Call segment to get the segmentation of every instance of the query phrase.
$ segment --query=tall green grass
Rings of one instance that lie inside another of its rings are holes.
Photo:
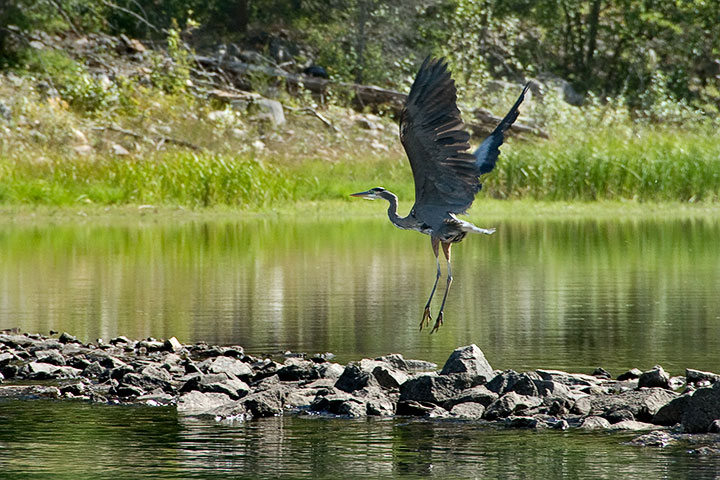
[[[177,150],[153,154],[148,158],[131,157],[25,156],[0,157],[0,204],[78,205],[83,203],[108,204],[154,204],[200,206],[228,205],[246,207],[268,206],[296,201],[317,201],[346,198],[349,193],[377,186],[383,186],[397,193],[401,200],[412,200],[414,193],[412,174],[404,155],[389,153],[381,157],[362,151],[343,159],[306,159],[294,163],[282,158],[259,159],[250,155],[238,156]],[[579,135],[556,135],[554,140],[526,142],[511,140],[504,145],[495,171],[485,179],[483,195],[496,198],[524,198],[571,201],[626,199],[649,201],[714,202],[720,200],[720,136],[713,131],[645,128],[639,131],[616,128],[598,128]]]
[[[262,161],[251,158],[236,158],[215,154],[199,154],[183,152],[163,153],[149,159],[117,158],[89,159],[82,157],[47,160],[41,163],[15,160],[0,166],[0,202],[63,205],[87,203],[112,204],[143,203],[176,204],[192,206],[208,206],[221,204],[247,206],[259,206],[294,199],[294,191],[297,185],[288,172]]]
[[[712,131],[685,132],[679,128],[656,130],[648,128],[635,133],[614,129],[589,130],[582,136],[567,141],[561,138],[545,143],[521,144],[517,142],[504,148],[496,169],[485,182],[485,190],[489,195],[500,198],[530,197],[536,199],[555,200],[633,199],[643,201],[717,201],[720,197],[720,135]]]

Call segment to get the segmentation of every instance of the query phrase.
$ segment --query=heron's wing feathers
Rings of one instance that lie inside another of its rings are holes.
[[[451,213],[462,213],[469,208],[479,187],[476,159],[469,151],[469,134],[466,130],[456,104],[456,89],[444,59],[432,59],[428,57],[421,66],[408,96],[400,118],[400,137],[412,167],[415,185],[415,205],[431,205],[441,207]]]
[[[478,175],[488,173],[494,169],[499,153],[499,148],[502,144],[504,139],[505,133],[515,121],[519,114],[519,107],[523,101],[530,84],[526,84],[522,92],[514,105],[494,130],[482,143],[473,154],[476,160]]]

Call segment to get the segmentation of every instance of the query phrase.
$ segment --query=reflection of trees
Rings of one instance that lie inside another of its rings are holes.
[[[262,220],[112,227],[96,226],[56,226],[9,229],[0,234],[0,325],[30,331],[67,330],[86,339],[124,334],[133,337],[177,337],[182,340],[244,345],[253,354],[290,349],[312,353],[331,350],[343,361],[395,352],[441,363],[458,344],[478,343],[495,367],[522,369],[545,367],[573,369],[648,367],[659,362],[671,370],[691,366],[706,369],[720,368],[712,352],[720,346],[720,338],[713,327],[720,315],[720,272],[716,245],[720,223],[708,220],[632,220],[514,221],[501,224],[496,236],[470,238],[457,249],[456,281],[448,301],[447,322],[442,335],[418,335],[420,312],[435,276],[427,239],[388,227],[380,217],[377,221],[331,222],[278,222]]]

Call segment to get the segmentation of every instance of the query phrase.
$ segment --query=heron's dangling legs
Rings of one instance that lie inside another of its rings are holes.
[[[430,304],[436,290],[437,285],[441,274],[439,259],[439,245],[440,241],[433,238],[432,241],[432,246],[434,255],[435,255],[437,267],[437,273],[435,282],[425,307],[422,319],[420,323],[420,330],[422,331],[424,325],[428,326],[431,319]]]
[[[443,315],[444,307],[453,278],[452,276],[451,269],[450,255],[451,243],[446,243],[442,242],[442,249],[445,257],[447,261],[447,281],[446,288],[441,305],[440,310],[436,319],[436,323],[430,333],[436,332],[443,323]]]

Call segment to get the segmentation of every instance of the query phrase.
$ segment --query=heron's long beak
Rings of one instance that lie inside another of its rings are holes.
[[[357,197],[364,197],[366,198],[370,196],[373,192],[369,191],[363,191],[365,192],[361,192],[350,194],[350,196]]]

